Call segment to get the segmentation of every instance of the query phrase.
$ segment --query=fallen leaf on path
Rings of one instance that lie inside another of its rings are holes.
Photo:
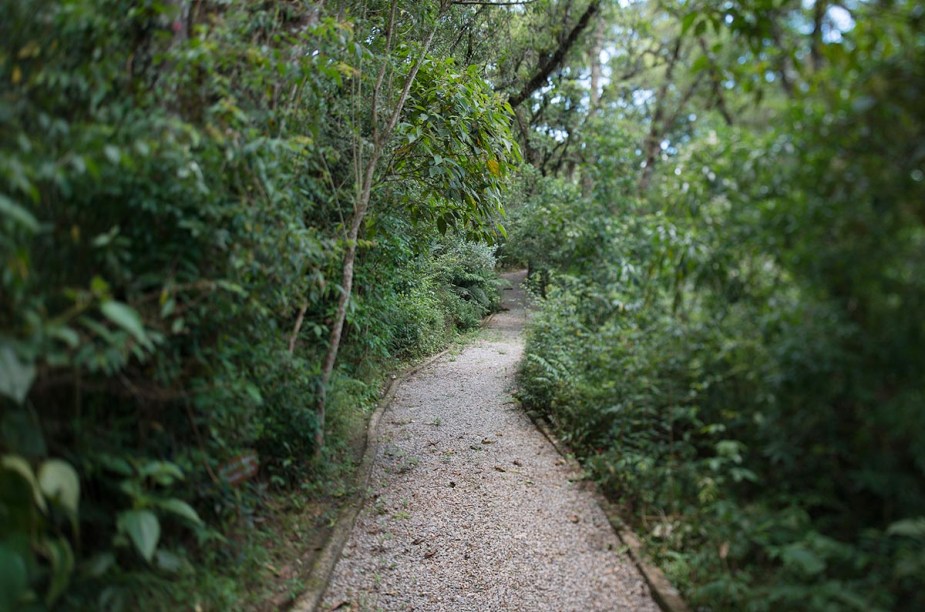
[[[494,442],[494,441],[488,438],[484,438],[481,442],[481,443],[486,445],[495,443]]]
[[[500,466],[494,466],[494,469],[497,471],[502,472],[506,472],[506,469]]]
[[[572,515],[569,520],[573,523],[579,523],[580,519],[581,518],[577,515]]]

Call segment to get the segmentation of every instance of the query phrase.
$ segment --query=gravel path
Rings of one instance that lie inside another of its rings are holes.
[[[522,330],[526,314],[519,285],[524,273],[506,275],[516,288],[505,292],[507,311],[497,314],[479,340],[455,356],[445,356],[403,383],[379,425],[377,453],[370,482],[370,493],[336,567],[321,610],[658,610],[641,576],[625,554],[601,509],[560,456],[511,399],[514,376],[523,351]]]

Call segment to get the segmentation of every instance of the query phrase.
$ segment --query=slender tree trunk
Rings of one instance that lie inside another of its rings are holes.
[[[811,50],[810,48],[811,65],[814,72],[819,71],[822,66],[823,60],[823,29],[825,20],[825,16],[828,10],[827,3],[823,0],[816,0],[813,6],[813,29],[811,35]]]
[[[293,354],[294,353],[298,338],[308,306],[308,302],[306,300],[300,308],[297,319],[290,337],[288,348],[288,353]]]
[[[521,135],[523,155],[525,160],[529,163],[535,166],[538,166],[536,152],[531,146],[529,139],[530,133],[530,127],[524,120],[519,109],[514,109],[514,116]]]
[[[652,175],[654,171],[654,167],[657,160],[657,153],[661,146],[661,142],[664,137],[675,124],[678,118],[691,98],[697,90],[704,77],[702,72],[687,89],[681,98],[671,115],[666,118],[661,118],[661,129],[657,129],[654,124],[651,134],[655,134],[653,140],[655,145],[651,152],[651,157],[647,155],[647,164],[643,176],[645,182],[640,181],[640,192],[644,192],[647,188]],[[663,106],[661,115],[664,117],[664,108]]]
[[[794,93],[794,85],[791,79],[791,75],[794,71],[793,63],[790,54],[784,53],[777,62],[777,69],[780,79],[782,88],[788,97],[793,97]],[[772,28],[771,35],[777,49],[786,49],[782,40],[782,35],[777,21],[772,21]]]
[[[668,62],[664,79],[656,95],[655,108],[649,131],[643,147],[645,158],[643,170],[638,185],[639,193],[645,192],[649,186],[660,147],[662,132],[662,124],[664,120],[667,94],[671,83],[675,66],[680,56],[682,39],[678,38],[673,47]]]
[[[343,258],[341,289],[334,321],[329,335],[329,347],[322,366],[322,374],[316,410],[317,428],[315,434],[315,449],[316,455],[320,454],[324,446],[326,411],[326,393],[333,371],[341,342],[347,307],[351,297],[356,256],[358,235],[366,215],[371,194],[372,184],[378,162],[381,157],[381,146],[375,146],[367,164],[362,186],[358,196],[346,239],[347,247]]]
[[[190,4],[188,0],[169,0],[167,4],[171,6],[175,7],[176,13],[171,24],[171,28],[173,35],[172,45],[178,46],[187,40],[190,28]]]
[[[602,67],[600,58],[603,48],[606,21],[602,15],[598,15],[594,30],[591,48],[589,52],[590,70],[590,94],[589,109],[585,124],[591,123],[598,113],[601,103],[601,85]],[[581,176],[582,193],[587,197],[593,192],[594,182],[590,172],[590,168],[593,162],[586,159]]]
[[[328,350],[323,361],[319,393],[315,411],[316,416],[315,449],[316,457],[321,454],[325,442],[326,395],[339,351],[348,303],[352,296],[352,291],[358,236],[368,211],[377,168],[390,137],[398,121],[420,67],[428,52],[438,26],[434,25],[428,35],[420,53],[405,79],[402,90],[385,126],[380,126],[377,107],[386,71],[385,62],[380,70],[372,94],[370,112],[373,126],[372,149],[364,167],[361,154],[357,152],[355,159],[362,168],[361,179],[346,239],[346,247],[342,267],[341,293],[339,297],[334,321],[330,331]],[[390,51],[396,5],[393,1],[387,36],[386,50]],[[441,14],[447,6],[444,2],[441,6]]]
[[[727,125],[731,126],[734,122],[733,118],[727,107],[723,93],[722,76],[719,68],[709,49],[708,43],[704,37],[699,37],[698,41],[702,51],[709,62],[709,68],[711,83],[715,106],[720,113]]]

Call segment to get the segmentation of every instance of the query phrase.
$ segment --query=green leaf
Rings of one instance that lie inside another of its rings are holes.
[[[115,301],[106,301],[100,307],[103,314],[111,321],[129,333],[138,341],[146,344],[148,340],[140,317],[136,311],[128,305]]]
[[[243,297],[247,296],[247,292],[243,287],[238,284],[229,281],[223,280],[218,280],[215,284],[220,288]]]
[[[119,148],[113,145],[109,144],[104,146],[104,154],[109,161],[114,164],[118,164],[121,158],[121,154]]]
[[[245,391],[251,398],[255,403],[259,404],[263,404],[263,399],[258,387],[252,383],[249,382],[245,384]]]
[[[160,523],[155,514],[148,510],[132,510],[120,513],[117,520],[117,526],[120,533],[127,534],[137,550],[146,561],[150,562],[157,547],[160,535]]]
[[[14,610],[19,609],[18,604],[28,588],[28,579],[25,560],[14,549],[0,543],[0,610]]]
[[[102,467],[115,473],[127,477],[134,474],[131,464],[124,458],[119,456],[107,454],[99,454],[98,459],[97,459]]]
[[[176,299],[170,298],[165,300],[162,306],[160,314],[162,318],[166,318],[170,316],[174,311],[176,307]]]
[[[65,326],[60,327],[56,327],[50,330],[49,334],[53,337],[60,340],[73,349],[77,348],[79,344],[79,335],[72,328]]]
[[[176,573],[182,570],[184,565],[182,558],[174,553],[164,550],[160,550],[156,552],[155,565],[162,570],[171,573]]]
[[[68,542],[60,537],[55,539],[46,539],[43,543],[43,552],[50,562],[51,568],[51,578],[46,597],[46,603],[49,607],[63,594],[69,583],[74,567],[74,555]]]
[[[693,73],[697,73],[702,71],[710,67],[710,59],[705,55],[700,55],[692,64],[690,70]]]
[[[58,459],[51,459],[44,462],[39,469],[38,482],[41,490],[45,497],[59,503],[74,515],[78,512],[80,491],[79,478],[75,470],[68,462]]]
[[[925,539],[925,517],[917,517],[919,518],[907,519],[892,523],[887,530],[888,535],[909,537],[914,538]]]
[[[783,562],[786,567],[797,570],[801,573],[807,575],[815,575],[821,573],[826,567],[824,560],[811,550],[799,544],[793,544],[784,549],[781,556]]]
[[[4,455],[0,461],[2,468],[19,474],[31,488],[34,500],[37,506],[44,512],[47,508],[38,483],[31,467],[27,461],[21,457],[16,455]]]
[[[113,243],[113,241],[120,235],[120,227],[116,225],[106,232],[98,235],[90,242],[94,247],[101,248],[105,247]],[[98,278],[97,276],[94,281]]]
[[[27,459],[48,456],[47,448],[42,431],[35,414],[24,408],[6,410],[0,417],[0,445],[15,451],[18,455]]]
[[[116,560],[115,555],[110,552],[104,552],[94,556],[85,562],[82,566],[82,571],[87,575],[94,578],[98,578],[102,576],[115,564]]]
[[[177,480],[184,480],[184,475],[180,467],[173,463],[165,461],[151,461],[144,465],[139,471],[139,476],[143,478],[152,478],[154,481],[163,486],[168,486]]]
[[[102,610],[111,610],[118,611],[126,609],[129,590],[126,586],[110,586],[101,591],[97,604],[97,609]]]
[[[685,15],[682,19],[682,23],[681,34],[684,35],[689,30],[700,15],[700,12],[692,12]]]
[[[36,218],[27,210],[4,195],[0,194],[0,216],[5,216],[29,230],[36,233],[39,229],[39,224]]]
[[[110,287],[106,280],[97,275],[91,278],[90,289],[94,296],[100,297],[107,296],[110,291]]]
[[[195,524],[201,525],[202,521],[194,509],[188,503],[176,498],[171,498],[164,500],[160,500],[155,504],[161,509],[186,519]]]
[[[0,393],[12,399],[18,404],[22,404],[28,394],[36,375],[36,369],[34,363],[23,363],[10,345],[4,344],[0,349]]]

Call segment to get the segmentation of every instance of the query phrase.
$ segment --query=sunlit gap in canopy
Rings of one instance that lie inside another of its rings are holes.
[[[827,43],[836,43],[842,40],[843,34],[853,29],[856,23],[850,12],[855,9],[862,3],[850,1],[837,5],[827,6],[822,24],[822,40]],[[802,7],[809,12],[816,6],[816,0],[802,0]],[[807,34],[811,33],[814,26],[808,21],[800,27]]]

